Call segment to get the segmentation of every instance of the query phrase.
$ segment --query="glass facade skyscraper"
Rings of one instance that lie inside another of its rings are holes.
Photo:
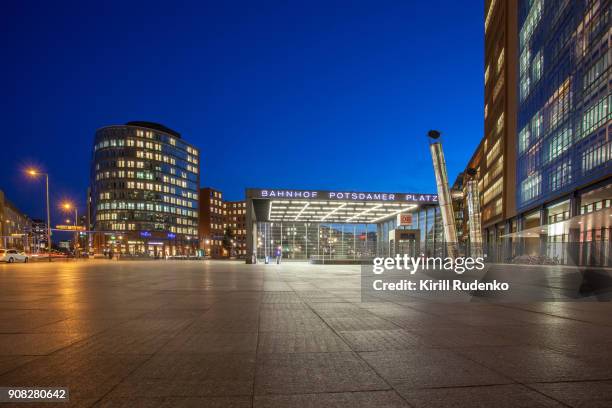
[[[518,2],[518,93],[516,193],[517,217],[511,221],[513,226],[511,236],[520,254],[544,256],[564,263],[584,265],[612,265],[612,187],[611,94],[610,56],[611,32],[610,28],[611,0],[523,0]]]
[[[91,196],[95,251],[111,250],[115,253],[161,257],[166,256],[193,254],[198,247],[199,150],[182,139],[180,134],[161,125],[148,122],[130,122],[125,125],[106,126],[98,130],[95,136],[91,172]]]
[[[522,212],[610,175],[612,168],[610,164],[612,149],[610,130],[611,79],[610,74],[610,1],[602,0],[522,0],[519,6],[519,83],[517,159],[517,209]]]

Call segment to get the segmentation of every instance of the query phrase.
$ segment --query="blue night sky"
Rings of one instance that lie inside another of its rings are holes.
[[[3,95],[2,122],[3,133],[0,154],[0,188],[23,210],[35,218],[44,216],[42,184],[27,179],[20,170],[34,163],[51,174],[52,207],[64,198],[76,200],[84,211],[93,134],[101,126],[139,120],[158,122],[176,130],[201,150],[201,184],[224,190],[226,199],[242,199],[245,187],[261,187],[435,193],[435,181],[425,133],[433,127],[444,133],[450,182],[467,163],[483,132],[483,5],[481,1],[325,1],[175,2],[100,2],[20,1],[5,3],[0,18],[3,54],[1,85]]]

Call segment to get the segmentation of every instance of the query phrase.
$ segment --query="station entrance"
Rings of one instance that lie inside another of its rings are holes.
[[[430,236],[429,244],[435,242],[436,224],[438,233],[442,234],[436,194],[350,192],[264,189],[247,189],[247,262],[253,262],[274,259],[280,257],[285,260],[336,261],[369,260],[377,256],[389,256],[398,253],[418,254],[424,251],[428,243],[426,239],[428,229]]]

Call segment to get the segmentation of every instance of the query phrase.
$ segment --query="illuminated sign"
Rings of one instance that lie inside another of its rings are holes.
[[[147,231],[141,231],[140,234],[141,237],[150,237],[152,236],[151,232]]]
[[[249,189],[247,192],[247,197],[252,198],[281,199],[307,199],[337,201],[359,201],[406,202],[429,203],[438,203],[438,194],[393,193],[373,192],[354,192],[332,191],[296,190],[268,189]]]
[[[64,225],[56,225],[56,229],[58,230],[77,231],[85,231],[85,227],[84,226]]]
[[[412,224],[412,214],[410,213],[401,213],[403,214],[398,214],[398,225],[403,226]]]
[[[305,191],[283,190],[261,190],[260,194],[262,198],[318,198],[318,191]]]
[[[172,233],[168,233],[167,236],[169,239],[173,239],[176,238],[176,234]]]

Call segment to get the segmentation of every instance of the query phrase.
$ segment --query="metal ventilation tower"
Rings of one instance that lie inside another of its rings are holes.
[[[476,169],[471,168],[467,170],[467,176],[468,178],[466,183],[466,199],[468,211],[468,224],[470,244],[470,256],[475,258],[476,257],[483,257],[483,244],[480,203],[478,182],[476,177],[477,173]]]
[[[432,157],[434,170],[436,178],[439,204],[441,211],[448,256],[454,258],[459,257],[459,252],[457,239],[455,218],[452,203],[452,197],[450,191],[445,160],[441,141],[438,140],[441,135],[439,131],[431,130],[427,133],[430,141],[430,150]]]

